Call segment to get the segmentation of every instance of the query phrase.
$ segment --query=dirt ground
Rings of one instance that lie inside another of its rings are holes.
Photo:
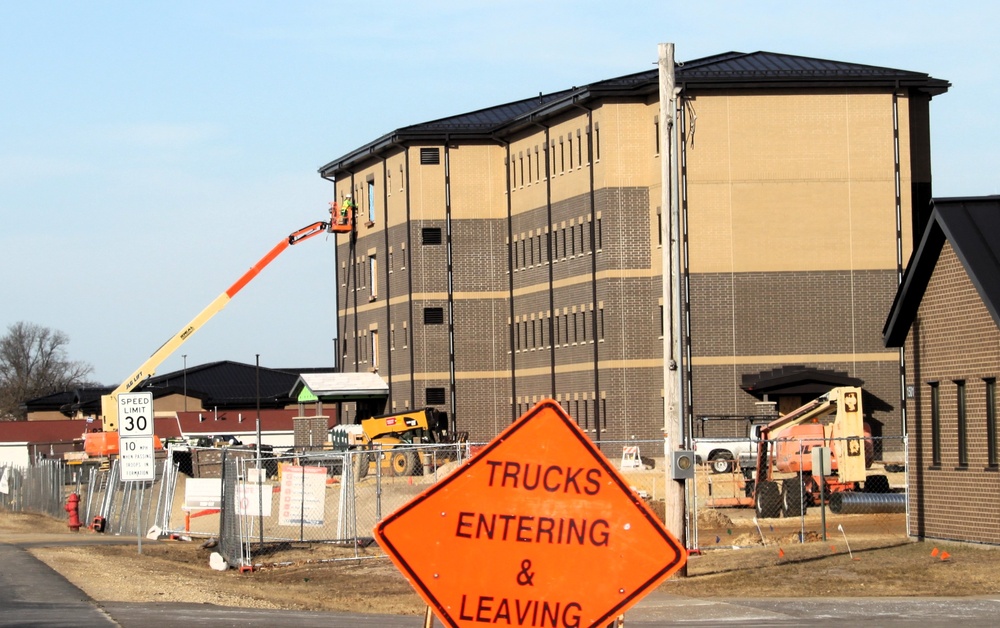
[[[426,607],[386,558],[342,561],[333,560],[345,550],[328,546],[281,546],[261,559],[263,567],[251,573],[212,570],[209,565],[210,548],[203,547],[205,541],[143,541],[141,555],[136,542],[114,545],[63,545],[74,536],[94,535],[88,531],[70,533],[63,522],[39,515],[0,513],[0,542],[41,541],[48,544],[29,550],[98,601],[167,602],[205,603],[225,606],[402,614],[421,614]],[[686,577],[676,576],[661,586],[666,593],[699,598],[835,596],[968,596],[1000,593],[1000,552],[985,548],[951,544],[912,543],[901,537],[889,547],[881,536],[875,547],[860,534],[851,541],[829,533],[827,542],[814,530],[809,529],[802,544],[798,532],[780,529],[748,527],[718,511],[709,511],[702,527],[742,539],[745,549],[709,549],[690,558]]]

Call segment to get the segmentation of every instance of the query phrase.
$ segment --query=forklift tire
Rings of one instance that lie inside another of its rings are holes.
[[[787,518],[800,516],[806,513],[807,507],[803,499],[802,486],[798,478],[785,479],[782,484],[782,515]]]
[[[354,481],[359,481],[365,478],[369,471],[370,462],[371,458],[369,453],[356,450],[352,452],[351,461],[352,469],[354,477]]]
[[[755,502],[755,511],[758,518],[776,518],[780,516],[782,503],[781,498],[780,491],[776,482],[772,481],[761,481],[757,488]]]
[[[405,451],[401,452],[390,452],[390,465],[393,475],[400,477],[405,476],[413,476],[419,467],[417,453],[412,451]]]

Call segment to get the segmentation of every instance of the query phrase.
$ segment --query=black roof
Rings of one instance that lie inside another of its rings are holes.
[[[258,371],[256,365],[230,361],[218,361],[190,367],[185,370],[175,371],[152,377],[135,388],[134,392],[147,391],[153,392],[154,398],[186,392],[188,396],[199,399],[205,408],[229,409],[255,407],[257,400],[257,383]],[[59,410],[69,416],[79,411],[100,415],[100,397],[110,393],[115,387],[95,387],[64,391],[25,401],[21,406],[28,411]],[[302,373],[329,371],[322,368],[259,368],[261,408],[279,408],[295,402],[289,396],[289,392],[298,378]]]
[[[888,347],[900,347],[905,341],[946,239],[950,243],[995,323],[1000,327],[1000,196],[991,196],[933,199],[933,209],[919,245],[912,255],[883,329],[883,342]]]
[[[946,92],[950,83],[922,73],[858,64],[759,51],[752,53],[730,52],[676,64],[675,81],[683,90],[844,87],[869,87],[914,90],[933,96]],[[568,89],[397,129],[321,167],[319,171],[324,176],[333,176],[339,171],[382,151],[409,142],[439,140],[449,138],[471,140],[493,140],[580,104],[613,96],[633,96],[657,94],[659,89],[659,71],[654,69]]]
[[[803,365],[787,365],[770,370],[742,375],[741,389],[759,399],[763,399],[765,395],[821,395],[835,387],[844,386],[863,386],[863,379],[851,377],[845,372],[807,367]]]

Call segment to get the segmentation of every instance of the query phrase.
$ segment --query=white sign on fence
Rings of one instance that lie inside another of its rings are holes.
[[[310,467],[291,465],[285,465],[282,470],[279,512],[279,525],[299,525],[320,526],[324,525],[326,472],[325,467]]]
[[[238,516],[270,516],[272,508],[272,498],[273,490],[271,486],[258,483],[240,483],[236,485],[235,498],[235,506]]]
[[[221,509],[222,503],[222,482],[220,478],[188,478],[185,483],[185,493],[183,510],[195,511],[200,510]]]

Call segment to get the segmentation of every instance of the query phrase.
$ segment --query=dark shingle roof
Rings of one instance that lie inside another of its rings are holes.
[[[809,87],[876,87],[886,89],[910,89],[933,95],[944,93],[951,86],[947,81],[935,79],[924,73],[760,51],[752,53],[729,52],[677,64],[675,78],[678,85],[688,90]],[[491,140],[520,129],[579,104],[614,96],[656,94],[659,88],[659,70],[650,70],[568,89],[397,129],[326,164],[318,170],[322,176],[329,177],[383,150],[408,142],[424,140],[442,140],[446,137]]]
[[[188,396],[200,399],[203,407],[226,409],[255,407],[257,396],[257,369],[255,365],[230,361],[219,361],[190,367],[186,371],[186,391]],[[98,388],[84,388],[56,393],[24,402],[21,406],[31,413],[46,410],[59,410],[68,416],[78,412],[100,415],[100,397],[113,391],[113,387]],[[284,368],[278,369],[259,367],[261,408],[280,408],[294,401],[287,395],[301,374],[329,370],[318,368]],[[153,391],[154,399],[171,394],[182,394],[185,390],[185,371],[181,370],[155,376],[136,387],[135,391]]]
[[[913,322],[945,241],[950,243],[995,323],[1000,327],[1000,196],[933,199],[933,210],[919,245],[911,257],[883,330],[883,342],[888,347],[901,347]]]

